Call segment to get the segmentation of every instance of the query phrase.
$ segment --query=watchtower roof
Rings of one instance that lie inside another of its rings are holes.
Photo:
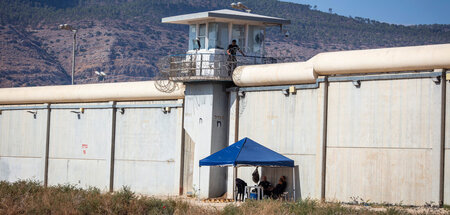
[[[162,18],[162,23],[183,24],[190,24],[197,21],[209,20],[214,21],[221,22],[240,21],[244,21],[255,22],[266,25],[276,25],[291,24],[290,20],[285,19],[281,18],[262,15],[244,12],[233,10],[225,9],[220,10],[216,10],[203,12],[180,15]]]

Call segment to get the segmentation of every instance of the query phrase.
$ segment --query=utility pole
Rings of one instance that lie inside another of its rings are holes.
[[[60,27],[59,28],[63,30],[68,30],[73,32],[73,42],[72,59],[72,69],[71,80],[71,84],[74,85],[74,77],[75,65],[75,61],[76,43],[76,39],[77,29],[75,29],[70,25],[66,24],[62,24],[58,26]]]

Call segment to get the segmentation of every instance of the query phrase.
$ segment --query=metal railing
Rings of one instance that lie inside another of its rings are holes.
[[[246,65],[264,64],[273,63],[288,62],[292,58],[284,57],[277,57],[279,58],[271,57],[247,56],[231,56],[224,54],[195,53],[197,54],[184,54],[172,55],[161,58],[158,63],[160,75],[172,80],[182,80],[188,78],[192,79],[193,77],[204,78],[213,78],[227,80],[231,78],[232,73],[237,66]]]

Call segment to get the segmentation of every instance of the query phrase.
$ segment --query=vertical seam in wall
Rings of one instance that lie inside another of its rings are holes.
[[[51,111],[50,104],[47,104],[47,113],[46,138],[45,155],[44,174],[44,187],[47,187],[48,185],[48,178],[49,160],[49,152],[50,134],[50,127]]]
[[[239,104],[240,100],[239,93],[239,89],[237,89],[236,92],[236,99],[235,116],[235,131],[234,136],[235,134],[234,141],[235,142],[237,142],[239,137],[239,133],[238,135],[239,129]],[[236,187],[235,175],[237,174],[237,170],[236,167],[233,166],[233,185],[232,189],[233,193],[233,198],[234,200],[236,195],[235,192],[235,185]]]
[[[112,192],[114,191],[114,171],[115,165],[114,167],[115,153],[115,144],[116,126],[116,113],[117,111],[116,106],[116,102],[112,102],[112,118],[111,143],[111,147],[110,166],[110,176],[109,187],[109,191]]]
[[[185,147],[185,139],[184,120],[185,102],[184,98],[183,101],[181,121],[181,149],[180,164],[180,168],[179,191],[179,195],[183,195],[184,189],[183,185],[184,183],[184,168],[185,158],[184,154],[186,150]]]
[[[328,78],[326,75],[324,78],[324,90],[323,111],[323,123],[322,144],[322,164],[321,185],[321,198],[324,202],[325,200],[325,196],[326,176],[326,167],[327,147],[327,125],[328,105]]]
[[[441,149],[440,158],[440,167],[439,194],[439,205],[443,207],[444,199],[444,187],[445,161],[445,142],[446,134],[445,136],[446,118],[446,86],[447,82],[446,77],[446,71],[445,68],[442,72],[441,81],[441,131],[441,142],[440,151]]]

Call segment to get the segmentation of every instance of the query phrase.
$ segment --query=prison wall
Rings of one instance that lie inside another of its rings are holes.
[[[450,123],[449,82],[446,69],[450,68],[449,44],[411,48],[387,49],[322,54],[306,62],[296,63],[238,67],[232,77],[236,86],[221,82],[186,82],[186,96],[182,84],[169,93],[166,89],[157,89],[154,82],[144,82],[90,85],[0,89],[0,180],[15,181],[22,179],[34,179],[50,185],[71,183],[84,188],[93,186],[105,191],[117,190],[126,185],[136,192],[152,195],[173,195],[191,193],[204,197],[217,197],[228,191],[228,198],[233,194],[233,168],[211,167],[198,168],[199,160],[243,138],[247,137],[294,160],[296,166],[293,173],[292,168],[259,168],[260,174],[267,176],[273,185],[281,175],[287,176],[289,197],[293,197],[294,183],[296,198],[324,199],[328,201],[394,203],[413,205],[450,203]],[[251,175],[255,168],[244,167],[238,169],[237,176],[253,186]],[[343,59],[341,63],[333,64],[335,58]]]
[[[183,91],[177,90],[159,95],[155,95],[153,82],[138,83],[136,89],[134,83],[122,85],[104,84],[86,87],[92,90],[106,90],[112,87],[113,94],[105,93],[104,97],[94,95],[95,102],[89,99],[89,92],[84,90],[83,86],[77,86],[78,90],[69,85],[73,92],[59,96],[49,95],[55,90],[68,90],[63,86],[35,88],[0,89],[0,103],[8,103],[0,106],[0,180],[12,181],[32,179],[47,185],[70,184],[82,188],[96,187],[103,191],[120,190],[124,185],[139,193],[153,195],[178,195],[180,191],[181,171],[183,104]],[[50,102],[22,105],[30,102],[10,95],[20,93],[32,94],[36,91],[45,94],[35,94],[34,102]],[[130,89],[138,90],[144,86],[151,89],[133,94]],[[128,98],[122,93],[134,95]],[[58,99],[71,102],[61,103]],[[84,100],[91,102],[80,102]]]
[[[239,110],[238,139],[248,137],[265,146],[294,160],[295,164],[298,165],[296,179],[296,196],[303,198],[320,198],[321,164],[322,127],[323,115],[323,88],[318,87],[314,89],[298,89],[295,94],[285,95],[281,89],[275,90],[266,90],[263,88],[253,91],[243,91],[245,95],[239,98]],[[282,175],[288,176],[288,186],[287,190],[292,190],[292,168],[263,168],[259,170],[261,175],[265,175],[272,184],[276,185],[278,178]],[[248,183],[253,184],[251,177],[254,168],[239,168],[238,173],[238,177],[243,179]],[[285,91],[289,87],[284,87]]]
[[[315,84],[250,87],[242,87],[230,94],[230,145],[234,137],[238,139],[248,137],[294,160],[296,165],[294,182],[291,168],[261,168],[260,175],[266,175],[272,184],[276,184],[282,174],[288,177],[288,191],[292,197],[292,183],[296,188],[296,198],[322,198],[328,201],[393,203],[410,205],[437,204],[441,201],[442,189],[444,194],[443,199],[448,203],[449,187],[448,120],[442,112],[443,105],[448,99],[446,95],[448,82],[444,70],[421,71],[371,75],[367,74],[334,77],[330,76],[321,76]],[[253,186],[251,175],[255,168],[243,167],[238,170],[237,176]],[[445,166],[441,167],[442,143],[446,140],[445,157]],[[232,171],[228,170],[228,178],[232,181]],[[441,172],[445,172],[445,178],[441,178]],[[228,181],[228,190],[233,186]],[[449,108],[447,104],[447,117]],[[446,132],[446,137],[441,135]]]
[[[0,117],[1,147],[0,162],[1,179],[12,182],[29,179],[44,182],[44,177],[48,178],[47,185],[70,184],[83,188],[96,187],[104,191],[109,191],[112,183],[114,191],[128,185],[135,192],[154,195],[175,195],[179,193],[180,182],[181,148],[182,100],[166,100],[158,101],[118,102],[113,109],[112,103],[75,103],[53,104],[47,109],[33,109],[45,105],[31,106],[1,106],[5,108],[21,107],[21,110],[2,110]],[[48,171],[45,165],[46,157],[47,113],[50,111],[48,137]],[[169,112],[162,109],[166,107],[171,107]],[[79,112],[82,107],[84,112]]]

